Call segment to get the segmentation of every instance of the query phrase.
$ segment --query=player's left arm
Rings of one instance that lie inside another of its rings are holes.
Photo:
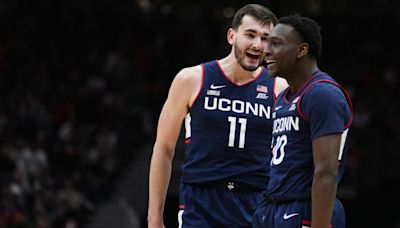
[[[332,85],[317,85],[311,89],[309,93],[305,95],[302,107],[303,114],[308,120],[310,125],[313,151],[314,170],[312,188],[312,228],[329,227],[332,216],[334,204],[336,198],[337,186],[338,162],[340,154],[342,135],[349,116],[349,106],[343,93],[338,88]]]
[[[312,228],[329,227],[330,222],[332,217],[334,201],[335,201],[337,188],[337,182],[336,180],[338,172],[338,160],[341,138],[341,134],[332,134],[328,135],[322,136],[314,140],[312,144],[313,148],[314,169],[314,173],[312,187]]]

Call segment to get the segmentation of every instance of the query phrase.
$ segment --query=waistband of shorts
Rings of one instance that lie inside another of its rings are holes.
[[[247,191],[258,192],[263,191],[263,190],[253,186],[247,184],[232,180],[223,180],[219,181],[216,181],[204,183],[186,183],[184,184],[189,184],[193,186],[205,188],[216,189],[222,189],[228,191]]]
[[[264,193],[264,198],[267,203],[285,203],[293,201],[304,201],[311,200],[311,198],[306,196],[291,196],[281,197],[271,196],[266,193]]]

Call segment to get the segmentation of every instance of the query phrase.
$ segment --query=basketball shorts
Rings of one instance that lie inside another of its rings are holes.
[[[289,201],[280,203],[272,202],[273,203],[264,200],[256,210],[254,214],[253,221],[253,227],[256,228],[311,228],[311,200],[295,201]],[[334,207],[333,214],[331,221],[330,228],[345,228],[345,214],[343,206],[340,201],[336,199]]]
[[[255,209],[264,199],[262,191],[255,191],[233,188],[230,187],[226,188],[219,186],[214,187],[210,186],[205,187],[196,185],[181,183],[180,188],[180,209],[178,215],[179,228],[245,228],[252,227],[251,223]]]

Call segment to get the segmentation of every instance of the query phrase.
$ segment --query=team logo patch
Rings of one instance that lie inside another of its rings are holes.
[[[213,90],[220,89],[226,87],[226,85],[214,85],[214,83],[209,87]]]
[[[214,90],[207,90],[207,95],[218,96],[220,96],[220,91]]]
[[[235,183],[233,182],[228,182],[227,188],[231,191],[235,188]]]
[[[289,214],[285,213],[283,217],[284,221],[285,220],[298,215],[298,213],[293,213]]]
[[[289,109],[289,111],[292,111],[296,109],[296,103],[299,101],[300,97],[301,96],[298,96],[294,99],[293,99],[292,103]]]

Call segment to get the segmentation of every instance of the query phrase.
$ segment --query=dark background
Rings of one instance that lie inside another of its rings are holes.
[[[91,223],[100,206],[115,199],[117,180],[133,166],[141,166],[148,171],[148,159],[140,160],[142,154],[151,155],[151,147],[154,142],[157,119],[174,75],[182,68],[226,56],[230,50],[225,38],[233,12],[249,1],[235,1],[97,0],[71,0],[65,1],[43,0],[0,0],[0,227],[66,227],[83,227]],[[388,0],[299,0],[250,2],[264,4],[272,9],[279,17],[297,12],[315,19],[322,25],[323,41],[323,53],[319,63],[322,70],[329,73],[350,92],[354,107],[354,121],[350,132],[351,148],[345,176],[338,193],[346,208],[348,227],[400,227],[400,218],[397,207],[400,203],[400,152],[397,145],[400,140],[399,90],[400,16],[400,1]],[[178,145],[173,177],[167,201],[165,218],[167,227],[176,227],[177,199],[177,187],[182,147]],[[130,187],[138,189],[141,194],[132,196],[128,200],[145,228],[146,206],[137,206],[139,201],[147,200],[147,173],[130,173],[128,178],[145,184]]]

